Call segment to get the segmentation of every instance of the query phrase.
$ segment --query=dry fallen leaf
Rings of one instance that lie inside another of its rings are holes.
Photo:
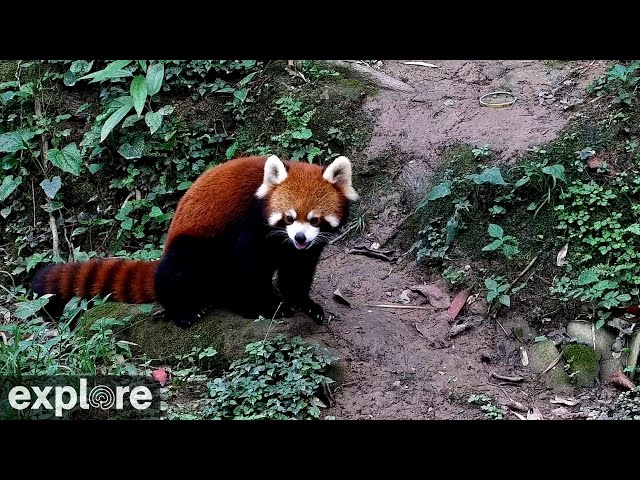
[[[568,243],[564,245],[564,246],[559,252],[557,255],[557,259],[556,260],[557,266],[563,266],[567,265],[566,258],[568,251],[569,243]]]
[[[520,348],[521,358],[521,362],[524,367],[528,366],[529,362],[528,354],[525,348],[526,347],[521,346]]]
[[[426,297],[429,302],[434,308],[441,309],[450,308],[451,302],[449,295],[441,288],[434,284],[429,285],[415,285],[408,288],[412,291],[418,292]]]
[[[533,407],[533,409],[528,411],[527,414],[527,420],[542,420],[544,419],[540,410],[535,407]]]
[[[373,242],[369,248],[373,250],[379,250],[381,245],[377,242]]]
[[[351,305],[349,301],[343,296],[339,289],[336,289],[333,294],[334,301],[341,304],[346,306],[351,307]]]
[[[622,371],[618,371],[614,373],[609,377],[609,381],[612,385],[625,390],[631,390],[635,388],[634,384]]]
[[[550,403],[555,404],[562,404],[568,406],[574,406],[578,404],[579,400],[572,398],[567,398],[559,397],[556,395],[554,399],[550,400]]]
[[[155,370],[154,370],[151,375],[153,379],[157,381],[162,387],[166,384],[168,379],[168,375],[165,369],[164,368],[160,368]]]
[[[428,67],[433,68],[439,68],[439,66],[431,63],[426,62],[414,61],[410,61],[408,62],[404,62],[405,65],[412,65]]]
[[[524,411],[524,412],[528,411],[528,408],[523,405],[522,403],[515,401],[507,401],[499,403],[501,406],[513,410]]]
[[[469,289],[465,289],[456,294],[452,301],[450,306],[448,310],[448,315],[451,320],[455,320],[468,299],[470,293]]]

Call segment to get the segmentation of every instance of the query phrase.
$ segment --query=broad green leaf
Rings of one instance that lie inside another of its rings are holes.
[[[41,206],[42,209],[48,212],[52,212],[60,209],[63,207],[63,203],[59,201],[51,201],[46,204]]]
[[[494,224],[490,224],[488,228],[488,232],[491,237],[498,238],[502,238],[504,233],[502,228],[498,225]]]
[[[631,296],[628,294],[621,294],[616,296],[616,300],[617,300],[620,302],[626,302],[630,300],[631,300]]]
[[[247,96],[248,92],[247,88],[243,88],[238,90],[234,90],[233,96],[237,99],[243,102],[245,101]]]
[[[98,172],[103,166],[103,164],[99,163],[93,163],[95,164],[90,164],[89,163],[88,168],[91,174],[94,174]]]
[[[146,71],[147,69],[147,61],[145,60],[138,60],[138,63],[140,67],[143,71]]]
[[[497,290],[498,286],[497,282],[493,279],[491,278],[487,278],[484,283],[485,283],[486,288],[489,290]]]
[[[13,207],[9,206],[1,210],[0,211],[0,216],[4,217],[2,218],[7,218],[10,214],[12,210],[12,208]]]
[[[251,81],[256,74],[258,72],[252,72],[244,77],[243,79],[238,82],[238,86],[243,87],[249,82]]]
[[[132,76],[132,73],[128,70],[123,69],[133,61],[129,60],[117,60],[112,62],[105,68],[96,72],[80,77],[79,80],[91,79],[90,83],[101,82],[115,78],[123,78]]]
[[[501,173],[500,169],[497,167],[485,168],[480,174],[476,174],[465,176],[472,180],[477,184],[483,184],[487,183],[497,185],[506,185]]]
[[[227,159],[231,159],[234,156],[238,146],[238,141],[236,140],[228,147],[225,154]]]
[[[176,187],[178,191],[180,191],[188,189],[192,184],[192,182],[190,181],[183,181]]]
[[[18,130],[0,134],[0,152],[14,153],[21,150],[28,148],[27,142],[33,138],[36,134],[36,132],[31,130]]]
[[[145,145],[144,140],[142,136],[137,136],[131,144],[127,143],[123,144],[118,150],[118,153],[128,160],[134,159],[141,158],[144,150]]]
[[[301,139],[305,140],[311,138],[312,136],[312,132],[310,129],[306,128],[301,128],[303,129],[293,131],[291,134],[291,137],[297,139]]]
[[[125,119],[122,124],[122,128],[127,128],[133,125],[144,118],[143,116],[139,115],[135,113],[125,118]]]
[[[543,167],[542,169],[543,173],[547,174],[553,177],[566,183],[565,173],[565,169],[563,165],[559,164],[555,164],[555,165]]]
[[[445,197],[451,194],[451,181],[445,181],[441,183],[434,186],[430,191],[427,197],[427,201],[432,201],[441,198]]]
[[[35,315],[39,311],[47,304],[52,294],[47,294],[34,300],[23,302],[17,302],[14,314],[17,318],[24,320]]]
[[[490,290],[487,295],[487,301],[491,302],[492,301],[498,296],[498,292],[494,290]]]
[[[130,92],[133,102],[134,107],[138,115],[141,115],[147,96],[147,88],[145,76],[139,75],[132,80],[130,87]]]
[[[524,185],[530,181],[530,177],[529,176],[525,176],[516,182],[514,186],[514,190]]]
[[[2,202],[8,198],[18,186],[22,183],[23,180],[22,175],[14,178],[12,174],[5,177],[0,185],[0,202]]]
[[[591,270],[586,270],[580,273],[577,281],[578,285],[585,285],[593,283],[598,281],[598,278],[596,274]]]
[[[151,218],[155,218],[160,216],[163,215],[163,214],[162,210],[158,207],[157,206],[153,206],[149,215]]]
[[[131,229],[133,226],[133,220],[130,218],[126,218],[121,224],[121,228],[125,230],[131,230]]]
[[[54,176],[51,180],[47,179],[43,180],[40,184],[45,193],[48,198],[53,199],[62,186],[61,178],[58,176]]]
[[[104,141],[110,133],[115,127],[129,112],[133,107],[133,100],[131,96],[127,96],[125,97],[121,97],[124,104],[114,112],[111,115],[105,122],[101,130],[101,134],[100,141]]]
[[[149,96],[153,96],[159,92],[164,78],[164,64],[160,63],[156,63],[149,66],[146,76],[146,80],[147,92]]]
[[[499,300],[499,302],[508,307],[510,307],[510,297],[507,295],[500,295]]]
[[[149,111],[145,116],[145,123],[149,128],[151,134],[154,134],[160,127],[162,123],[163,117],[159,112],[155,112]]]
[[[70,72],[74,74],[80,75],[84,75],[90,71],[92,67],[94,62],[93,60],[89,62],[85,60],[77,60],[73,61],[70,67]]]
[[[503,245],[503,241],[501,239],[497,239],[492,242],[488,245],[482,248],[482,251],[491,251],[495,250],[501,246]]]
[[[71,143],[61,150],[57,149],[52,149],[47,153],[52,164],[66,172],[78,176],[80,175],[82,160],[80,151],[75,143]]]
[[[503,284],[498,287],[497,291],[501,293],[508,289],[509,285],[510,284]]]
[[[596,322],[595,327],[596,329],[600,329],[604,326],[605,322],[605,320],[604,319],[600,319]]]

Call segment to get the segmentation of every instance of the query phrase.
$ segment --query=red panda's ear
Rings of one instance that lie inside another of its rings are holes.
[[[272,186],[282,183],[288,176],[285,166],[277,156],[273,155],[268,157],[265,163],[263,182],[255,194],[259,198],[264,198],[269,192]]]
[[[333,161],[324,171],[323,176],[324,179],[340,187],[346,197],[350,200],[355,201],[359,199],[359,196],[352,186],[352,173],[350,160],[346,157],[340,156]]]

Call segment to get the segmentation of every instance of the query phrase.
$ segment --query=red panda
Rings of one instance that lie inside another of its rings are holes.
[[[302,311],[320,325],[324,320],[324,310],[309,297],[316,266],[329,234],[339,228],[347,218],[350,202],[359,199],[352,185],[351,162],[344,156],[339,157],[326,167],[299,162],[281,161],[277,156],[238,158],[216,166],[201,175],[185,193],[179,203],[172,221],[160,260],[151,262],[114,259],[93,259],[86,262],[49,265],[36,273],[30,289],[38,295],[54,293],[59,306],[74,296],[87,297],[112,293],[111,300],[132,303],[158,302],[165,308],[165,316],[183,327],[188,327],[201,316],[200,312],[207,307],[227,307],[249,318],[261,315],[269,318],[278,312],[278,316],[290,316],[296,310]],[[276,271],[279,294],[274,291],[273,278]]]

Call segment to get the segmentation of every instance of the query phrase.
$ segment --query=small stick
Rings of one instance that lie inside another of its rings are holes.
[[[345,231],[335,238],[330,241],[329,244],[333,244],[337,242],[345,236],[351,231],[355,228],[357,227],[357,223],[353,222],[352,224],[345,229]]]
[[[378,304],[366,304],[364,305],[370,307],[387,308],[408,309],[433,309],[433,307],[427,306],[422,306],[404,305],[400,305]]]
[[[535,263],[538,259],[539,258],[539,254],[534,257],[520,274],[511,282],[509,286],[503,293],[505,294],[509,291],[510,291],[513,286],[514,285],[518,282]]]
[[[490,376],[498,380],[507,382],[518,383],[524,381],[524,377],[516,376],[506,376],[498,374],[491,372]]]

